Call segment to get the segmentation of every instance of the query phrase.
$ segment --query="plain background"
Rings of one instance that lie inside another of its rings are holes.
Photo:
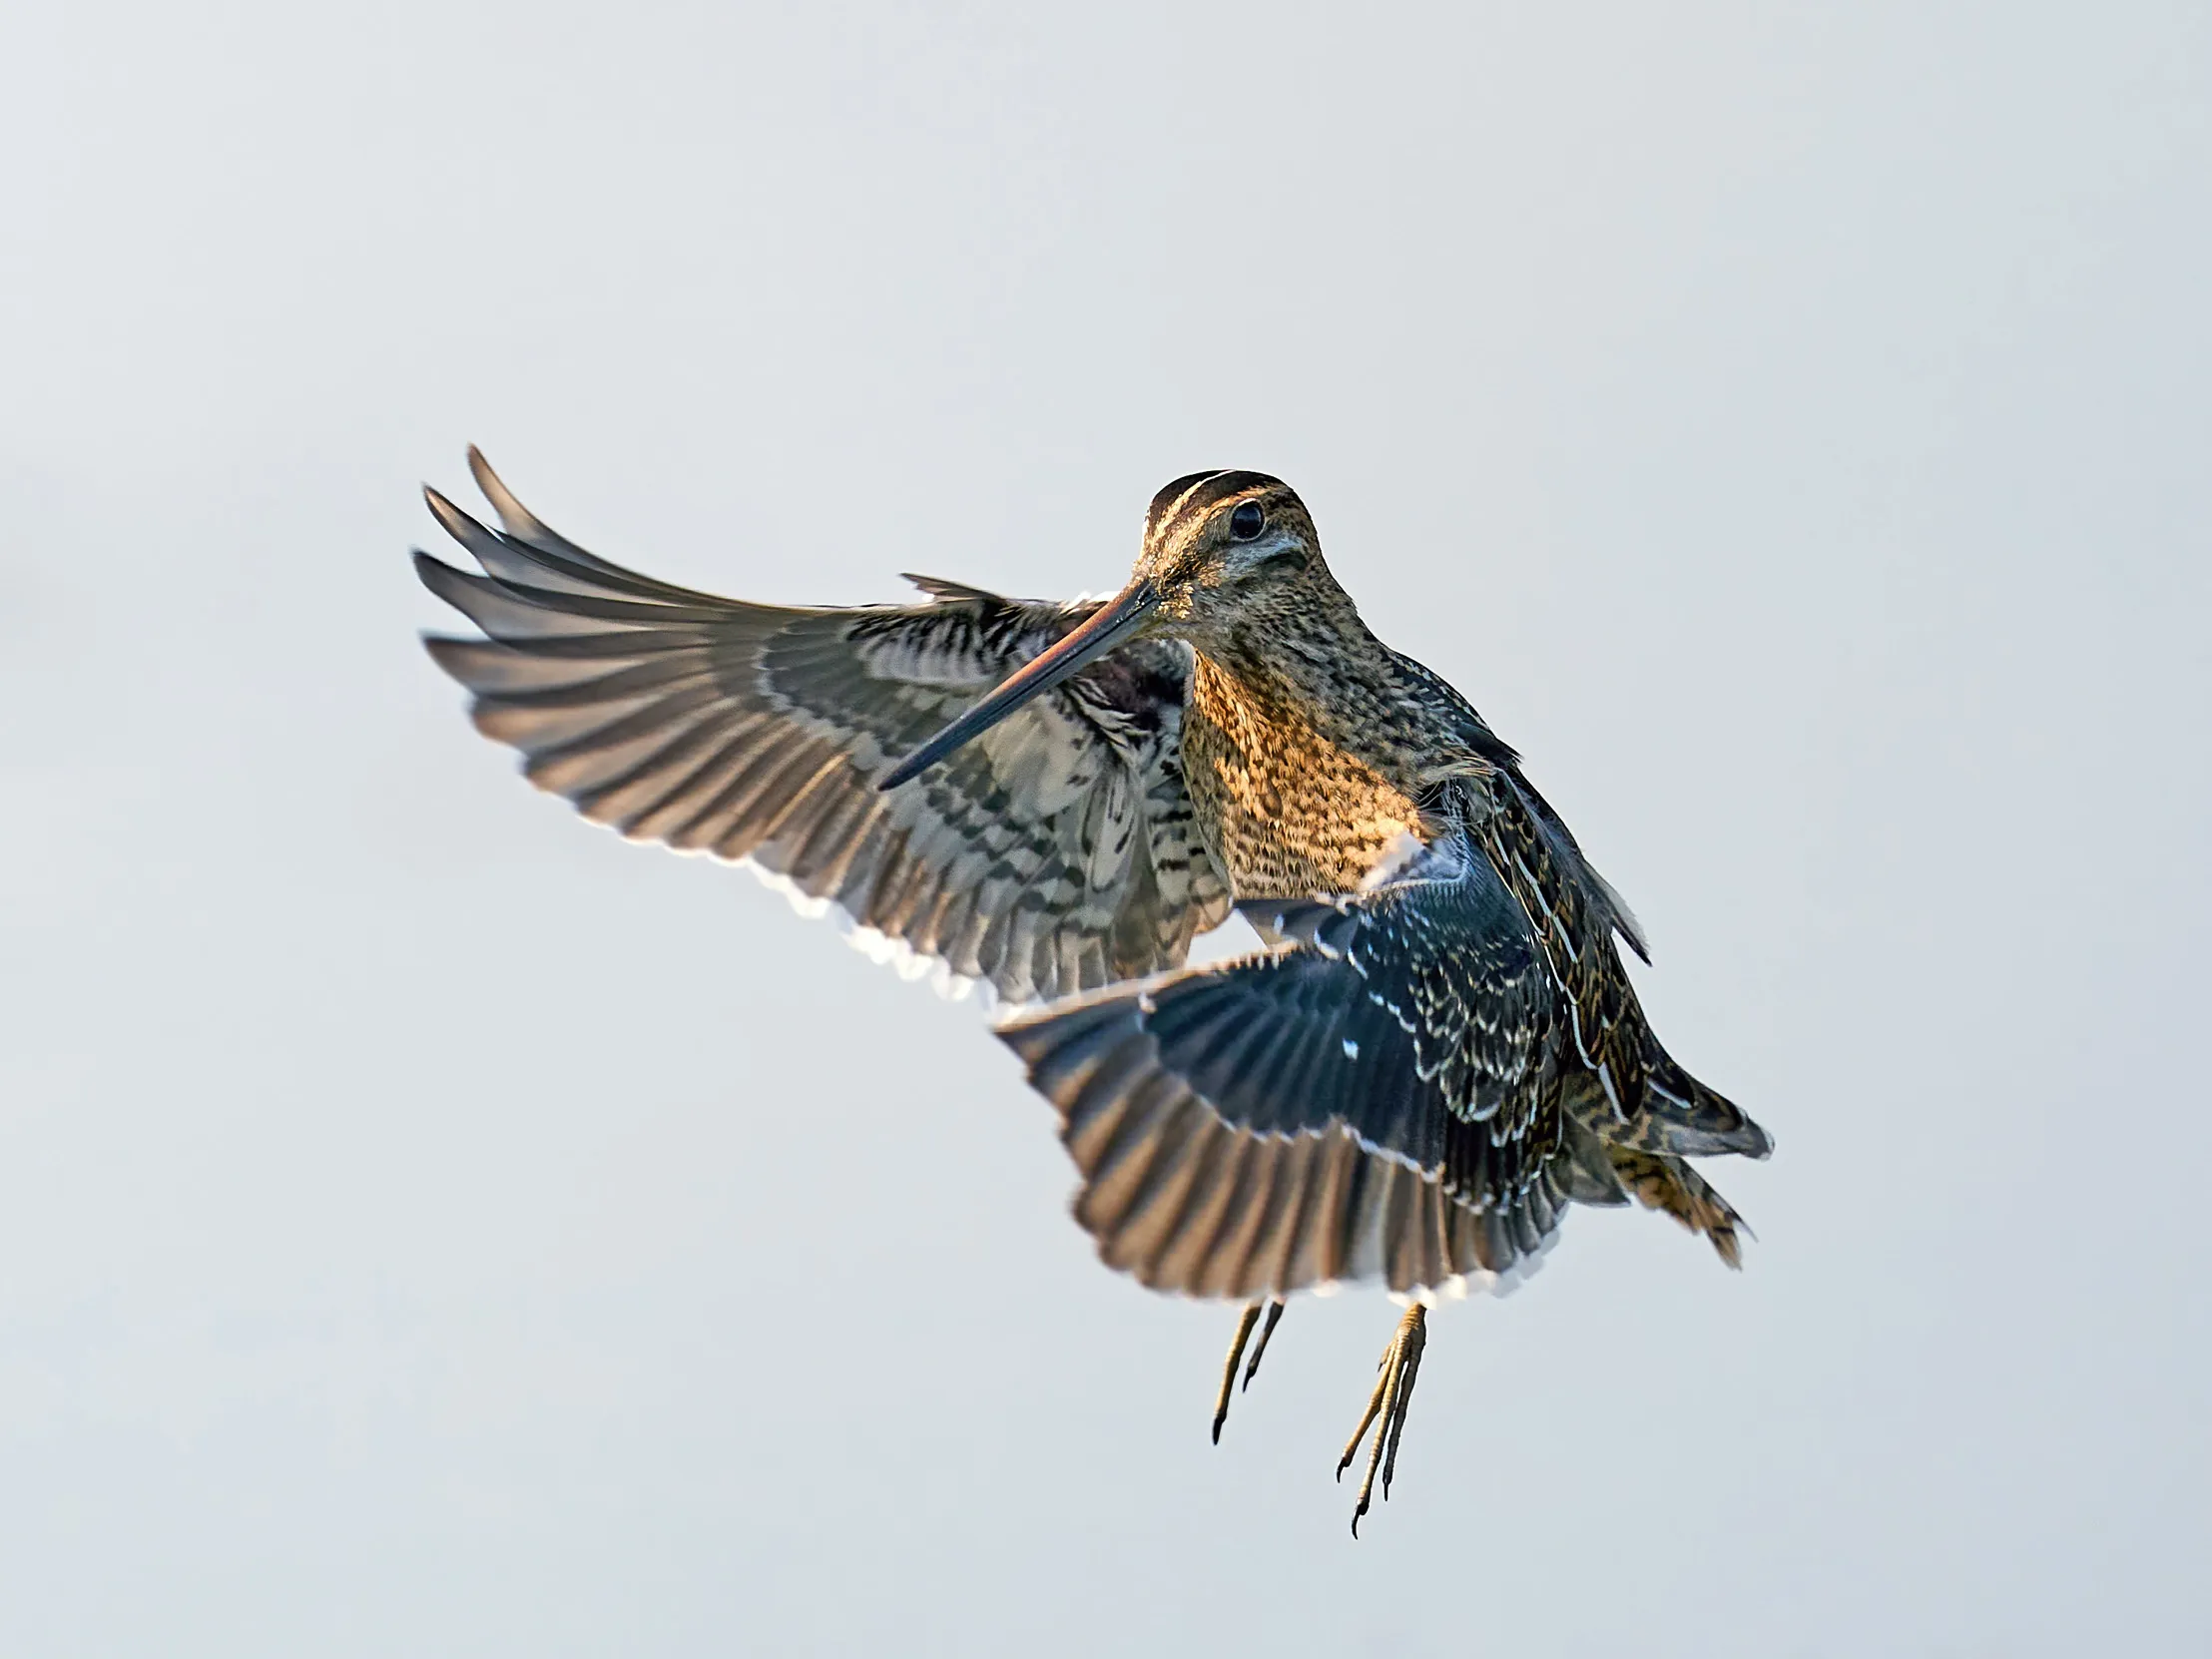
[[[2208,616],[2212,584],[2212,15],[2201,5],[904,8],[225,4],[14,7],[0,49],[0,666],[8,715],[0,755],[0,1649],[10,1654],[959,1653],[1705,1655],[2203,1653],[2212,1642],[2204,1223]],[[1581,1212],[1531,1287],[1435,1324],[1394,1497],[1356,1545],[1332,1468],[1394,1313],[1373,1294],[1298,1305],[1218,1450],[1205,1427],[1228,1312],[1155,1300],[1095,1265],[1048,1118],[976,1014],[872,967],[741,874],[625,845],[519,784],[413,641],[446,618],[407,574],[424,476],[460,494],[471,439],[557,527],[664,577],[761,599],[867,602],[911,568],[1048,596],[1118,584],[1151,490],[1191,467],[1259,466],[1296,483],[1373,626],[1458,683],[1512,742],[1654,935],[1647,999],[1671,1047],[1773,1128],[1777,1158],[1712,1171],[1760,1232],[1741,1277],[1656,1216]]]

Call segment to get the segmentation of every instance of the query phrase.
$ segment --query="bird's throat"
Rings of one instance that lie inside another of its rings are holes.
[[[1185,711],[1182,766],[1199,820],[1238,897],[1289,897],[1353,891],[1407,831],[1422,832],[1410,790],[1388,739],[1392,701],[1388,681],[1363,664],[1342,663],[1330,705],[1311,698],[1303,679],[1318,666],[1299,656],[1282,667],[1220,661],[1202,652],[1197,655]]]

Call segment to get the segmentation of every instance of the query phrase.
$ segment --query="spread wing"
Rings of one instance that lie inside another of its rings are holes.
[[[491,531],[431,490],[430,509],[484,570],[480,577],[417,554],[420,579],[489,637],[425,641],[436,662],[471,692],[478,730],[521,751],[525,776],[628,837],[748,863],[810,908],[835,906],[869,945],[923,967],[932,960],[1017,1002],[1051,998],[1180,965],[1194,935],[1226,919],[1227,886],[1195,830],[1179,761],[1187,649],[1145,641],[1102,660],[905,786],[878,793],[873,780],[996,683],[1082,621],[1096,606],[1029,603],[917,577],[930,602],[914,606],[799,609],[751,605],[660,583],[591,555],[538,522],[471,449],[471,469],[502,524]]]
[[[1155,1288],[1222,1297],[1282,1296],[1312,1285],[1380,1276],[1393,1291],[1444,1293],[1492,1284],[1544,1247],[1568,1198],[1619,1201],[1603,1152],[1561,1112],[1556,990],[1525,914],[1463,831],[1439,839],[1398,879],[1357,895],[1255,910],[1290,947],[1095,995],[1008,1022],[1000,1032],[1062,1115],[1064,1140],[1084,1180],[1074,1209],[1107,1262]]]

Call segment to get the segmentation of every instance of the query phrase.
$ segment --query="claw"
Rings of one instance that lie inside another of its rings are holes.
[[[1235,1331],[1218,1389],[1212,1420],[1212,1440],[1218,1444],[1229,1408],[1239,1364],[1261,1312],[1261,1304],[1256,1302],[1244,1308]],[[1257,1368],[1258,1356],[1255,1352],[1252,1367]],[[1262,1350],[1266,1344],[1263,1336]]]
[[[1385,1502],[1394,1476],[1395,1458],[1425,1343],[1425,1309],[1417,1303],[1409,1307],[1379,1362],[1379,1376],[1360,1422],[1344,1450],[1336,1473],[1339,1480],[1352,1462],[1372,1425],[1376,1430],[1352,1521],[1352,1532],[1357,1539],[1360,1520],[1369,1512],[1379,1470]]]
[[[1362,1417],[1347,1444],[1337,1467],[1336,1476],[1340,1483],[1343,1474],[1355,1457],[1362,1441],[1381,1409],[1386,1389],[1388,1379],[1386,1375],[1380,1375]]]

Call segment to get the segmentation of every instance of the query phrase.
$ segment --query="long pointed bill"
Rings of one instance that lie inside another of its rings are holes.
[[[877,788],[887,791],[908,781],[997,724],[1030,701],[1057,686],[1137,633],[1159,603],[1159,595],[1149,580],[1139,578],[1085,622],[1005,680],[999,686],[904,759],[880,780]]]

